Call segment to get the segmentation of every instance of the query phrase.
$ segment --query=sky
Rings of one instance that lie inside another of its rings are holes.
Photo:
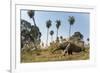
[[[50,19],[52,21],[52,25],[49,30],[49,31],[52,30],[54,31],[53,40],[57,39],[56,38],[56,30],[57,32],[56,26],[56,22],[54,21],[59,20],[61,20],[61,26],[59,27],[58,34],[59,32],[58,37],[63,36],[63,38],[68,38],[69,34],[69,24],[68,20],[69,16],[73,16],[75,17],[75,21],[74,25],[71,26],[71,35],[75,34],[73,33],[78,31],[82,33],[80,34],[83,34],[84,38],[83,39],[85,42],[88,37],[89,39],[89,27],[90,21],[89,22],[90,18],[90,17],[89,13],[72,12],[68,12],[54,11],[35,11],[35,17],[34,15],[36,24],[39,28],[41,33],[42,33],[41,40],[43,43],[46,43],[47,35],[46,21]],[[23,19],[29,22],[33,25],[35,24],[33,22],[32,19],[30,19],[27,13],[28,10],[21,10],[21,19]],[[48,38],[48,42],[51,42],[51,37],[50,34]]]

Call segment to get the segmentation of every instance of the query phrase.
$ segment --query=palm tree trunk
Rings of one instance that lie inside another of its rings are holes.
[[[58,28],[57,31],[56,38],[57,40],[58,34]]]
[[[53,42],[53,36],[51,36],[51,42]]]
[[[35,27],[36,26],[35,19],[33,15],[33,19],[32,17]]]
[[[69,27],[69,38],[70,40],[71,28],[71,24]]]
[[[49,29],[47,29],[47,35],[46,46],[48,46],[48,37]]]

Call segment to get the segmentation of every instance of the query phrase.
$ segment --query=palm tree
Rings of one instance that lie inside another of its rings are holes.
[[[88,46],[89,44],[90,39],[88,38],[87,37]]]
[[[52,30],[50,31],[51,39],[51,43],[53,41],[53,37],[54,31]]]
[[[35,11],[34,10],[30,10],[27,12],[29,17],[33,19],[34,25],[36,26],[34,15],[35,15]]]
[[[89,42],[89,38],[87,38],[88,43]]]
[[[56,39],[58,36],[58,31],[61,24],[61,21],[60,20],[56,20],[56,26],[57,30]]]
[[[46,44],[48,47],[48,37],[49,29],[52,24],[51,25],[52,21],[50,20],[49,19],[46,23],[47,31],[47,37]]]
[[[58,38],[57,36],[56,43],[59,44],[60,40],[59,36]]]
[[[41,37],[42,34],[41,33],[38,26],[36,26],[35,17],[34,19],[35,11],[33,10],[28,10],[28,12],[27,13],[30,18],[34,20],[33,21],[34,25],[31,25],[31,29],[30,34],[31,39],[33,42],[36,49],[37,49],[37,45],[39,45],[41,41],[40,37]]]
[[[69,17],[68,21],[70,25],[69,28],[69,37],[70,39],[71,30],[71,26],[74,24],[75,20],[74,16],[69,16]]]
[[[61,44],[63,41],[63,36],[60,36]]]

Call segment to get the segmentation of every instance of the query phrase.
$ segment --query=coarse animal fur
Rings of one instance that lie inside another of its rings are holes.
[[[69,42],[66,42],[62,43],[59,45],[57,49],[53,50],[53,53],[58,50],[63,50],[63,54],[64,56],[67,52],[69,54],[67,55],[72,55],[74,51],[75,52],[78,52],[76,53],[83,51],[84,51],[82,47],[78,47],[80,46],[74,44],[74,43]]]

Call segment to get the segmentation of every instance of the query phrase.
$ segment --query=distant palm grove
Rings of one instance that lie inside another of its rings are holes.
[[[76,22],[77,22],[76,17],[72,15],[71,15],[67,17],[69,18],[64,20],[68,22],[68,25],[67,23],[65,24],[69,26],[68,28],[70,29],[64,29],[66,30],[62,32],[58,30],[63,30],[60,28],[65,26],[63,26],[63,22],[59,19],[61,18],[55,19],[55,21],[52,21],[52,19],[47,19],[44,25],[46,26],[42,28],[42,29],[46,28],[45,32],[41,32],[39,25],[37,25],[35,13],[37,11],[33,10],[27,10],[27,14],[30,21],[33,21],[31,22],[30,22],[25,19],[21,19],[20,21],[21,29],[21,62],[25,63],[30,62],[39,62],[54,61],[77,60],[85,60],[89,59],[89,47],[90,49],[89,44],[90,44],[89,42],[89,38],[88,36],[85,42],[84,39],[83,39],[85,35],[84,35],[79,31],[75,30],[77,31],[72,31],[72,29],[73,29]],[[68,31],[69,36],[65,35],[67,36],[65,37],[62,35],[59,36],[59,33],[68,33],[65,31]],[[45,40],[47,41],[43,42],[41,39],[41,38],[44,34],[45,33],[46,33],[45,37],[46,36]],[[54,35],[57,38],[55,39],[54,40]],[[51,28],[55,26],[55,28],[51,29]],[[39,19],[38,22],[40,21]]]

